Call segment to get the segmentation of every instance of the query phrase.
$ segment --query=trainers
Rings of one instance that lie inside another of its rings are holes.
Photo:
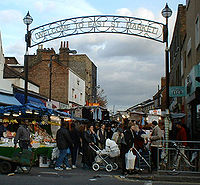
[[[72,169],[76,169],[77,167],[74,165],[72,165]]]
[[[62,167],[55,167],[55,170],[60,171],[64,170],[63,169]]]
[[[69,167],[66,167],[66,170],[71,170],[73,168]]]

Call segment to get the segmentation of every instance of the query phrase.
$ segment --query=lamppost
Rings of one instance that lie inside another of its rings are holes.
[[[28,47],[30,46],[31,38],[31,34],[29,30],[29,25],[33,22],[33,18],[30,15],[28,10],[28,12],[26,16],[25,16],[23,20],[24,24],[28,25],[27,26],[27,33],[25,35],[26,48],[26,52],[24,56],[24,66],[25,82],[24,89],[25,89],[24,93],[25,101],[24,103],[26,104],[27,103],[28,89]]]
[[[170,101],[169,100],[169,56],[168,41],[168,18],[171,17],[172,13],[172,10],[169,8],[167,2],[166,5],[164,9],[163,9],[161,13],[162,13],[162,15],[166,20],[166,24],[164,28],[165,28],[164,33],[164,42],[166,42],[165,55],[166,71],[166,110],[169,110]]]

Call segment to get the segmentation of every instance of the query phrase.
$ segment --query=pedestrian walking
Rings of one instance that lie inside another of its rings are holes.
[[[66,167],[66,170],[70,170],[71,168],[69,164],[68,157],[68,153],[69,147],[71,147],[73,146],[73,142],[70,136],[69,130],[67,128],[67,122],[63,121],[65,120],[63,118],[61,121],[61,128],[57,131],[56,136],[56,140],[57,146],[59,150],[59,156],[56,162],[55,169],[56,170],[62,171],[63,169],[63,165],[67,166]]]
[[[125,158],[125,154],[129,152],[129,151],[133,151],[134,141],[134,131],[135,123],[131,122],[130,121],[129,128],[125,131],[124,132],[124,136],[125,144],[123,144],[121,145],[122,149],[121,151],[122,151],[121,155],[122,159],[122,174],[124,175],[128,173],[128,172],[126,168]]]
[[[89,126],[88,127],[88,128],[86,132],[84,132],[84,142],[85,142],[83,147],[85,147],[85,156],[86,154],[85,159],[86,160],[85,163],[87,168],[91,168],[92,166],[93,161],[94,163],[95,153],[90,147],[90,145],[97,145],[97,136],[95,132],[94,131],[94,127],[95,126],[91,125]]]
[[[151,145],[151,152],[152,166],[152,170],[157,170],[157,162],[159,156],[159,160],[160,158],[160,150],[159,152],[158,149],[158,148],[162,146],[161,143],[162,136],[162,132],[159,126],[157,121],[153,121],[152,124],[153,129],[151,135],[149,139],[150,139]],[[158,151],[159,153],[159,155],[158,155]]]
[[[69,128],[70,135],[73,143],[74,144],[70,147],[72,160],[72,167],[73,169],[76,168],[76,163],[78,154],[78,150],[80,145],[80,133],[76,128],[75,124],[73,123],[72,123]]]
[[[177,129],[176,140],[181,142],[179,143],[180,147],[179,146],[180,153],[182,153],[182,155],[185,156],[185,147],[187,147],[187,133],[185,128],[184,128],[182,123],[181,122],[177,122],[176,125]],[[181,155],[179,155],[177,156],[179,157],[175,156],[176,163],[175,164],[175,169],[177,170],[179,166],[181,157]],[[184,157],[183,158],[187,165],[188,164],[190,165],[186,159],[188,158],[186,156],[184,159]]]

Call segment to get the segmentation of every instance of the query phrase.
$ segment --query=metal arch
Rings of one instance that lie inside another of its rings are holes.
[[[29,33],[31,38],[31,42],[28,47],[32,47],[45,42],[59,38],[75,35],[81,34],[94,33],[117,33],[122,34],[133,35],[150,39],[160,42],[164,42],[163,37],[163,32],[165,25],[161,23],[149,20],[132,17],[125,16],[103,15],[98,15],[94,16],[89,16],[79,17],[61,20],[43,25],[30,30]]]

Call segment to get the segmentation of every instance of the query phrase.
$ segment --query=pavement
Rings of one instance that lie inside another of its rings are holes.
[[[191,183],[200,184],[200,173],[168,173],[154,172],[150,173],[147,171],[140,172],[140,174],[134,174],[123,176],[121,174],[121,170],[111,171],[113,172],[108,172],[107,173],[105,169],[100,169],[100,170],[96,172],[92,170],[86,170],[79,167],[77,169],[67,170],[68,172],[67,174],[65,169],[65,171],[57,171],[52,168],[45,168],[33,167],[29,175],[34,176],[38,176],[42,175],[42,176],[46,175],[59,176],[63,176],[68,175],[75,176],[86,175],[91,177],[106,176],[111,176],[126,179],[146,181],[159,181],[172,182],[176,182]]]
[[[125,178],[137,180],[157,181],[175,182],[192,183],[200,183],[200,172],[196,173],[184,172],[177,173],[179,172],[159,172],[155,171],[151,173],[147,172],[143,171],[145,172],[143,172],[139,174],[134,174],[125,176]]]

